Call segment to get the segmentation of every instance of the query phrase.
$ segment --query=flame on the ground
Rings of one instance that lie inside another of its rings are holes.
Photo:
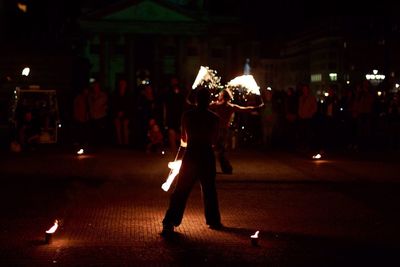
[[[22,76],[29,76],[30,70],[30,68],[29,67],[25,67],[22,71]]]
[[[251,235],[251,238],[258,238],[259,231],[256,231],[254,235]]]
[[[168,166],[171,170],[171,171],[165,183],[162,184],[161,188],[166,192],[168,191],[172,183],[179,172],[182,162],[182,160],[178,160],[176,161],[170,162],[169,161]]]
[[[50,229],[46,231],[46,233],[51,234],[55,232],[57,230],[58,226],[58,220],[55,220],[54,224]]]
[[[230,81],[227,85],[233,87],[242,87],[246,89],[248,93],[257,94],[255,95],[260,95],[260,88],[257,84],[253,76],[251,75],[241,75],[243,76],[239,76]]]
[[[318,153],[318,154],[312,156],[313,159],[321,159],[322,157],[322,155]]]

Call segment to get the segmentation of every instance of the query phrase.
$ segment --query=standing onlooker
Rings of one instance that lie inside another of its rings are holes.
[[[85,87],[75,98],[73,104],[73,115],[75,126],[75,141],[81,148],[88,145],[89,117],[89,88]]]
[[[136,116],[135,123],[135,132],[136,140],[140,148],[145,148],[147,140],[148,124],[151,118],[154,118],[155,102],[153,87],[149,84],[142,88],[136,102],[135,118]]]
[[[107,122],[108,100],[107,94],[101,90],[100,83],[96,81],[92,85],[92,90],[89,95],[89,111],[92,129],[91,135],[94,139],[97,144],[104,142],[105,138]]]
[[[273,129],[275,121],[276,118],[273,110],[272,95],[272,91],[270,90],[262,90],[261,94],[264,104],[260,114],[261,115],[262,135],[262,144],[264,148],[268,148],[270,147],[272,143]]]
[[[304,85],[300,88],[302,89],[302,93],[299,99],[299,108],[298,112],[299,120],[300,141],[303,142],[303,147],[306,149],[311,149],[312,142],[314,135],[314,131],[313,118],[316,113],[317,109],[317,101],[314,95],[311,94],[310,89],[308,85]]]
[[[118,83],[118,87],[114,94],[112,98],[111,105],[112,117],[114,125],[116,141],[116,145],[128,145],[129,143],[130,132],[129,129],[131,117],[131,108],[133,103],[129,93],[127,90],[127,80],[121,79]]]
[[[185,97],[179,84],[179,80],[175,77],[171,79],[170,86],[166,93],[163,97],[164,115],[164,124],[168,130],[168,134],[169,148],[174,155],[177,151],[177,144],[179,143],[180,137],[181,117],[183,113],[185,105]]]
[[[285,115],[284,132],[284,136],[286,141],[285,145],[286,144],[289,149],[293,149],[298,137],[297,123],[298,115],[298,97],[296,93],[292,87],[289,87],[286,93],[284,100],[284,111]]]

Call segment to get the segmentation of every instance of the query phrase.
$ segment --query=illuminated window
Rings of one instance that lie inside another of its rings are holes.
[[[333,81],[337,81],[337,73],[330,73],[329,76],[330,80]]]
[[[311,74],[311,82],[318,82],[322,81],[322,75],[320,74]]]

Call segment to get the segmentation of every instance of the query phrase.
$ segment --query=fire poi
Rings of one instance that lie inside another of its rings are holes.
[[[169,162],[168,165],[169,169],[170,167],[170,172],[166,180],[162,185],[161,188],[166,192],[168,191],[176,176],[178,175],[182,162],[181,157],[182,159],[183,155],[181,155],[181,148],[184,147],[184,148],[188,145],[182,141],[181,142],[181,146],[180,146],[173,162]]]
[[[58,220],[55,220],[54,225],[49,229],[44,233],[46,233],[45,237],[45,241],[47,244],[51,243],[52,239],[52,235],[54,234],[58,227]]]

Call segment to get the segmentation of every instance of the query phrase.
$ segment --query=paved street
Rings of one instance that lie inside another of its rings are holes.
[[[205,224],[200,189],[195,187],[190,197],[182,224],[176,230],[179,234],[173,239],[167,241],[160,237],[161,222],[168,203],[169,194],[162,191],[160,187],[168,173],[167,164],[172,155],[149,154],[127,149],[105,148],[88,155],[76,156],[70,151],[52,148],[19,154],[1,154],[0,169],[1,176],[0,261],[1,266],[172,266],[395,266],[399,266],[400,185],[398,160],[379,157],[368,157],[336,155],[319,161],[313,161],[303,155],[280,152],[235,151],[231,155],[234,171],[233,175],[218,174],[217,182],[222,220],[226,227],[220,231],[211,230]],[[60,227],[53,236],[52,244],[44,244],[45,232],[53,223],[56,218],[60,221]],[[249,236],[260,230],[258,246],[252,246]]]

